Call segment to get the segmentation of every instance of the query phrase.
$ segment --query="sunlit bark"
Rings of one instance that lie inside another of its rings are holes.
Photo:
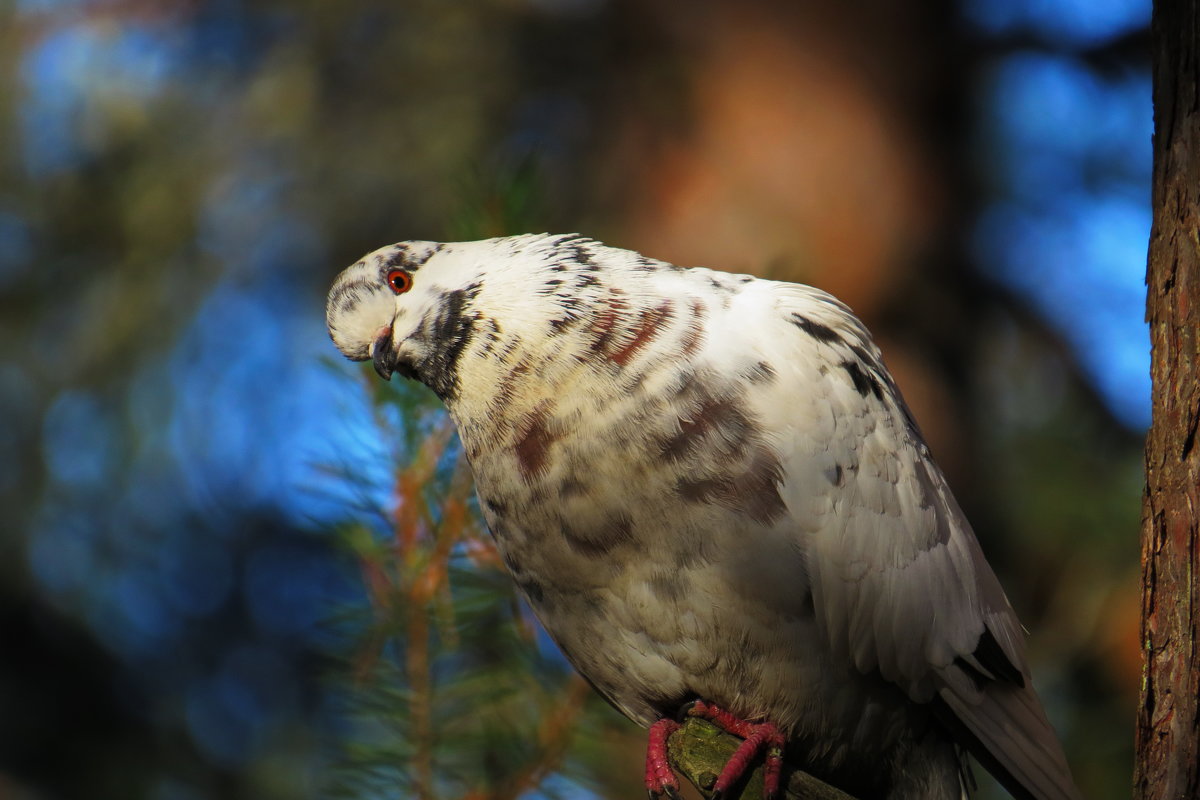
[[[1195,446],[1200,410],[1200,167],[1200,8],[1187,0],[1156,1],[1153,21],[1155,125],[1153,187],[1154,220],[1149,249],[1147,313],[1152,342],[1153,420],[1146,447],[1147,478],[1142,529],[1144,678],[1138,716],[1135,798],[1192,798],[1200,796],[1200,653],[1196,648],[1200,590],[1196,577],[1200,561],[1200,450]]]

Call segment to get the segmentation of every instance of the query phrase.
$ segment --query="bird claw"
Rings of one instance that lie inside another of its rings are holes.
[[[764,767],[764,800],[774,800],[781,795],[781,781],[783,762],[783,748],[781,743],[774,743],[768,747]]]
[[[677,780],[667,759],[668,739],[681,726],[677,722],[665,718],[659,720],[652,725],[649,732],[646,757],[645,785],[651,800],[656,800],[664,794],[670,800],[680,800]]]
[[[702,701],[697,699],[683,703],[677,710],[674,718],[677,723],[683,723],[689,716],[695,716],[694,711],[699,705],[703,705]]]
[[[706,719],[727,732],[744,739],[724,767],[714,785],[711,797],[720,800],[728,789],[751,771],[755,760],[761,755],[764,759],[764,800],[772,800],[779,796],[781,784],[782,760],[785,739],[781,731],[772,723],[749,723],[712,704],[697,700],[686,710],[689,715]]]
[[[647,794],[648,800],[659,800],[664,796],[670,800],[682,800],[682,797],[679,793],[676,788],[669,786],[663,786],[658,789],[647,789]]]
[[[664,784],[655,789],[647,788],[647,792],[648,800],[660,800],[664,796],[669,800],[684,800],[676,787],[670,785]]]
[[[647,747],[645,783],[649,800],[681,800],[675,775],[667,760],[668,740],[687,716],[706,719],[725,731],[744,739],[724,766],[710,793],[710,800],[724,800],[729,789],[751,771],[754,763],[760,756],[764,758],[764,800],[775,800],[780,794],[782,759],[785,740],[781,731],[773,723],[749,723],[712,704],[697,700],[680,707],[678,721],[667,718],[658,719],[650,728]]]

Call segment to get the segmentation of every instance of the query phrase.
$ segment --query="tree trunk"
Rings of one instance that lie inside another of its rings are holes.
[[[1149,249],[1147,314],[1152,342],[1153,419],[1146,446],[1146,480],[1142,531],[1144,679],[1138,717],[1135,797],[1148,800],[1200,797],[1200,653],[1197,649],[1197,624],[1200,614],[1200,453],[1196,440],[1200,417],[1200,147],[1200,13],[1195,0],[1157,0],[1152,21],[1155,124],[1153,186],[1154,217]]]

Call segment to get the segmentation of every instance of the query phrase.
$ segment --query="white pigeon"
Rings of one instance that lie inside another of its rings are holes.
[[[335,344],[350,360],[371,360],[383,379],[395,372],[426,384],[444,401],[460,435],[487,523],[519,590],[567,658],[618,711],[650,730],[646,782],[650,793],[674,795],[678,784],[664,756],[680,710],[706,717],[746,739],[715,787],[724,793],[756,759],[767,759],[769,796],[779,791],[779,751],[793,764],[859,798],[949,800],[965,793],[964,751],[970,752],[1018,798],[1079,799],[1060,746],[1031,685],[1020,624],[863,324],[834,297],[811,287],[665,263],[575,235],[542,234],[460,243],[402,242],[373,252],[340,274],[329,294],[326,321]]]

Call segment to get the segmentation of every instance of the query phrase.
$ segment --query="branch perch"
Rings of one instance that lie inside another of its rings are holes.
[[[672,766],[695,786],[706,799],[711,797],[711,789],[722,768],[742,741],[738,738],[725,732],[706,720],[689,716],[669,740],[668,756]],[[785,792],[786,800],[856,800],[853,797],[801,771],[792,765],[785,763],[786,788]],[[729,793],[727,800],[763,800],[763,768],[761,764],[749,778],[738,785]]]

